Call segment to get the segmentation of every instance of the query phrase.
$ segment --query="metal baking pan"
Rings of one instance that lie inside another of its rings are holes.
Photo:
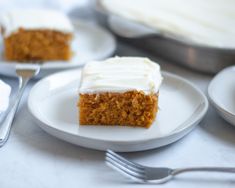
[[[165,59],[182,65],[190,68],[196,70],[207,73],[216,73],[225,67],[230,66],[235,64],[235,49],[228,49],[213,47],[204,46],[197,44],[195,44],[189,41],[178,38],[174,36],[165,36],[161,34],[148,31],[146,32],[150,34],[144,34],[145,30],[139,35],[128,30],[120,32],[120,30],[116,29],[123,26],[118,25],[118,22],[111,24],[114,19],[112,19],[116,17],[103,8],[99,0],[96,0],[95,5],[96,17],[99,23],[107,27],[124,40],[140,48],[148,50],[152,52],[158,56]],[[133,26],[140,25],[139,23],[133,23],[132,21]]]

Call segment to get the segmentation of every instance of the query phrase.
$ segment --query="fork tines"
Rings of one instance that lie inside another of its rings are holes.
[[[146,177],[145,169],[144,167],[140,165],[130,161],[121,156],[114,152],[110,150],[107,150],[106,155],[106,164],[115,170],[116,170],[124,175],[129,176],[127,177],[133,178],[136,180],[142,181],[146,181],[147,180]]]

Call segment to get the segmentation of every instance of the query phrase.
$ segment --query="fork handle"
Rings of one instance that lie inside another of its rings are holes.
[[[176,175],[187,172],[216,172],[231,173],[235,173],[235,168],[231,167],[192,167],[190,168],[184,168],[174,169],[172,172],[173,177],[175,175]]]
[[[20,101],[22,97],[27,84],[29,80],[30,79],[24,79],[20,78],[20,88],[14,103],[10,107],[7,114],[6,115],[3,120],[3,121],[0,126],[0,147],[2,147],[6,142],[9,136],[13,120],[14,120],[15,114],[18,108]]]

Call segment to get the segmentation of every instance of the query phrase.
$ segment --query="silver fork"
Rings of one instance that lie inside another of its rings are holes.
[[[129,160],[110,150],[107,150],[106,155],[106,161],[107,165],[116,170],[122,174],[126,176],[141,182],[149,182],[153,181],[156,183],[164,183],[170,180],[176,175],[187,172],[194,172],[198,171],[205,172],[218,172],[235,173],[235,168],[225,167],[198,167],[184,168],[174,169],[162,167],[156,167],[156,168],[144,166],[133,162]]]
[[[0,122],[0,147],[4,145],[8,139],[12,125],[13,119],[14,121],[15,114],[17,110],[21,99],[23,95],[25,89],[30,79],[31,79],[39,73],[40,69],[40,65],[32,64],[27,65],[23,64],[25,65],[16,65],[16,73],[19,79],[19,90],[15,100],[14,103],[12,103],[7,111],[5,116],[2,122]]]

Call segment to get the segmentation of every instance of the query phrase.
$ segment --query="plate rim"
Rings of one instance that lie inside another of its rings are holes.
[[[155,137],[144,139],[140,139],[128,141],[114,140],[104,140],[97,138],[93,138],[85,136],[72,133],[69,133],[57,128],[53,127],[40,119],[37,115],[37,114],[34,110],[31,104],[32,98],[32,93],[38,86],[40,84],[45,80],[50,78],[51,77],[61,74],[71,72],[81,71],[81,69],[76,69],[72,70],[68,70],[56,73],[48,76],[44,78],[40,81],[34,85],[29,94],[27,104],[29,111],[34,118],[40,123],[39,126],[40,127],[44,130],[48,128],[52,129],[61,133],[62,133],[80,138],[85,139],[91,140],[99,142],[106,142],[118,144],[130,144],[146,142],[162,139],[165,139],[169,137],[173,137],[178,135],[179,134],[188,130],[189,129],[193,129],[202,119],[206,114],[208,110],[209,104],[207,98],[204,93],[193,84],[189,81],[182,77],[175,74],[163,71],[162,70],[162,74],[171,77],[176,78],[181,81],[185,82],[187,84],[199,94],[202,99],[204,104],[203,108],[192,121],[189,122],[187,126],[184,126],[180,129],[176,131],[173,131],[170,133],[161,137]]]

